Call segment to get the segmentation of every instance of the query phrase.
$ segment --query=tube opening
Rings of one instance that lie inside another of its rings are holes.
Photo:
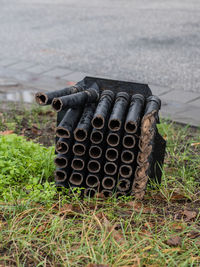
[[[89,188],[84,191],[85,196],[90,197],[94,197],[97,191],[95,189]]]
[[[125,137],[124,135],[123,142],[123,146],[127,148],[133,148],[135,145],[135,138],[134,137],[130,135],[126,135]]]
[[[45,105],[47,103],[48,99],[47,95],[43,93],[37,93],[35,96],[36,102],[41,105]]]
[[[58,127],[56,130],[56,134],[59,138],[60,137],[70,138],[70,134],[69,130],[66,130],[68,129]]]
[[[114,175],[117,171],[117,165],[111,162],[107,162],[104,167],[104,170],[106,174],[110,175]]]
[[[88,170],[91,172],[96,173],[100,171],[101,166],[99,162],[94,160],[90,160],[92,161],[89,161],[88,166]]]
[[[90,157],[94,158],[98,158],[101,157],[102,151],[100,147],[96,146],[91,146],[90,151],[89,149],[89,153]]]
[[[125,130],[129,133],[135,133],[137,129],[137,126],[135,122],[131,121],[127,122],[125,126]]]
[[[116,195],[116,197],[121,197],[125,195],[127,195],[123,192],[117,192]]]
[[[68,162],[68,160],[66,158],[62,157],[56,157],[54,161],[56,166],[60,167],[58,168],[63,168],[67,166]]]
[[[112,192],[108,190],[102,190],[102,192],[105,198],[111,197],[112,196]]]
[[[61,170],[57,170],[56,172],[55,170],[55,179],[58,181],[65,181],[67,177],[66,172],[65,172]]]
[[[73,151],[75,155],[81,156],[85,154],[86,149],[84,145],[82,144],[75,144],[73,147]]]
[[[111,146],[117,146],[119,144],[119,140],[120,138],[118,134],[110,133],[107,138],[107,143]]]
[[[75,140],[80,141],[84,141],[85,140],[87,136],[87,132],[83,129],[79,129],[75,130],[74,134]]]
[[[123,180],[120,180],[118,186],[117,186],[120,191],[127,191],[129,189],[130,185],[130,181],[125,179],[121,179]]]
[[[117,150],[113,148],[109,148],[108,150],[107,148],[106,155],[106,159],[110,161],[115,161],[118,157],[118,150]]]
[[[52,105],[53,109],[57,111],[57,112],[61,110],[62,108],[62,101],[58,98],[54,98],[52,102]]]
[[[103,137],[102,133],[98,131],[94,131],[93,133],[92,131],[91,137],[91,141],[96,144],[100,143],[103,139]]]
[[[73,184],[76,185],[81,185],[81,184],[83,181],[83,175],[79,173],[72,173],[72,174],[69,181]]]
[[[112,189],[115,185],[115,180],[111,177],[105,177],[102,182],[103,187],[107,189]]]
[[[113,119],[109,121],[109,129],[113,131],[118,131],[120,129],[121,125],[120,121],[116,119]]]
[[[120,167],[120,172],[121,176],[127,178],[131,176],[132,172],[132,168],[131,167],[127,165],[124,165]]]
[[[129,163],[133,162],[134,158],[134,153],[133,153],[130,151],[126,151],[128,150],[124,151],[123,150],[121,158],[124,163]]]
[[[82,170],[84,167],[84,161],[81,159],[76,159],[76,158],[72,160],[72,168],[75,170]]]
[[[69,148],[68,144],[64,142],[57,142],[56,147],[56,151],[61,154],[64,154],[68,152]]]
[[[104,124],[104,118],[101,116],[95,116],[97,117],[93,118],[92,122],[92,126],[95,128],[99,129],[103,128]]]
[[[87,186],[91,187],[95,187],[99,185],[99,180],[97,176],[93,175],[88,175],[87,179],[86,177],[86,182]]]

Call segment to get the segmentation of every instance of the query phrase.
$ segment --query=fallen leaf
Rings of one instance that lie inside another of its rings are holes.
[[[196,146],[200,145],[200,142],[196,142],[198,143],[192,143],[191,146]]]
[[[166,243],[170,246],[177,246],[181,244],[181,238],[178,236],[172,236],[171,238],[166,241]]]
[[[190,238],[193,239],[194,239],[200,236],[200,231],[196,231],[194,230],[190,232],[186,235]]]
[[[171,199],[169,200],[173,201],[182,200],[186,200],[187,198],[181,193],[174,191],[171,196]]]
[[[185,223],[175,222],[171,225],[171,229],[173,229],[177,231],[181,231],[186,228],[187,224]]]
[[[140,213],[140,212],[143,213],[155,213],[155,209],[151,207],[145,206],[140,202],[134,201],[130,201],[132,202],[128,202],[127,205],[133,208],[133,210]]]
[[[198,214],[194,211],[185,210],[184,209],[183,214],[186,218],[184,219],[186,222],[191,220],[195,218],[197,215]]]
[[[13,130],[9,130],[1,132],[0,131],[0,135],[8,135],[13,133]]]
[[[122,232],[118,230],[115,230],[116,224],[113,225],[106,217],[102,212],[103,220],[103,224],[105,228],[108,233],[108,235],[111,235],[117,243],[121,243],[125,240],[124,239]]]

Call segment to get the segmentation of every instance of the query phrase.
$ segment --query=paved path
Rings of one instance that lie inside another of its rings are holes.
[[[162,114],[177,121],[200,126],[200,37],[199,33],[200,25],[200,0],[95,0],[91,1],[83,0],[0,0],[0,85],[0,91],[8,90],[5,84],[13,79],[20,83],[20,87],[9,87],[19,94],[24,87],[36,90],[39,84],[47,88],[59,88],[69,80],[75,80],[86,74],[102,76],[124,80],[133,80],[150,84],[154,94],[159,95],[163,101]],[[6,96],[11,99],[13,94]]]

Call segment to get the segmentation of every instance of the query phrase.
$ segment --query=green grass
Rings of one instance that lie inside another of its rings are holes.
[[[200,130],[173,124],[163,120],[159,126],[159,130],[167,141],[167,149],[161,185],[152,188],[148,187],[146,195],[142,201],[136,201],[127,196],[118,200],[114,197],[107,200],[99,198],[80,200],[77,195],[63,196],[55,192],[51,180],[53,169],[53,153],[51,147],[47,148],[32,142],[26,142],[24,138],[13,135],[1,137],[0,142],[0,169],[4,163],[9,169],[9,178],[1,169],[0,183],[0,237],[0,266],[86,266],[90,263],[112,266],[200,266],[200,202]],[[34,124],[37,119],[42,120],[38,116],[39,110],[34,113],[29,113],[28,117]],[[9,130],[8,125],[2,130]]]

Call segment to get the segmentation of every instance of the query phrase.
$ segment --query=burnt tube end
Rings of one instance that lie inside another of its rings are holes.
[[[81,142],[85,141],[87,137],[87,131],[84,129],[76,128],[74,132],[74,137],[76,141]]]
[[[121,98],[123,98],[128,102],[130,98],[130,95],[128,93],[124,92],[119,92],[118,94],[117,92],[116,99]]]
[[[74,154],[78,156],[83,156],[85,154],[86,150],[86,149],[85,145],[84,145],[80,143],[76,143],[73,145],[73,149],[72,149]]]
[[[135,145],[135,137],[131,135],[126,135],[123,137],[123,141],[122,142],[124,147],[128,149],[133,148]]]
[[[104,116],[98,115],[96,115],[92,120],[92,126],[97,129],[102,129],[104,127],[105,121],[103,117]]]
[[[63,170],[59,169],[54,172],[55,180],[59,182],[64,182],[67,178],[67,173]]]
[[[56,111],[58,112],[62,110],[63,103],[62,102],[60,98],[54,98],[52,102],[52,108]]]
[[[54,160],[55,165],[59,168],[63,168],[67,167],[68,163],[68,159],[65,157],[61,155],[58,155]]]
[[[115,163],[111,162],[107,162],[104,166],[104,172],[108,175],[115,175],[117,172],[117,165]]]
[[[106,151],[106,155],[105,156],[108,161],[114,161],[118,159],[118,154],[119,154],[117,149],[113,148],[108,148]]]
[[[101,97],[108,96],[110,98],[111,102],[113,102],[115,97],[115,93],[113,91],[109,90],[105,90],[103,91],[102,92]]]
[[[36,102],[40,105],[47,105],[48,99],[48,97],[45,93],[39,92],[35,94],[35,98]]]
[[[97,192],[98,191],[93,188],[86,188],[84,191],[84,196],[87,197],[94,197],[96,194]]]
[[[71,134],[70,134],[69,130],[63,127],[59,127],[59,125],[56,129],[56,134],[58,137],[69,138],[70,138]]]
[[[119,172],[122,177],[125,178],[129,178],[132,174],[132,170],[131,166],[127,165],[124,165],[120,166]]]
[[[133,152],[128,150],[124,150],[121,155],[121,161],[124,163],[129,164],[133,162],[134,160],[134,153]]]
[[[79,171],[83,170],[85,165],[85,164],[83,160],[84,159],[78,158],[74,158],[72,161],[71,166],[74,170]]]
[[[98,146],[94,146],[96,145],[92,146],[91,146],[89,150],[89,156],[92,158],[96,159],[101,157],[102,153],[102,149]]]
[[[123,191],[121,192],[128,191],[130,188],[130,181],[126,179],[123,179],[119,180],[119,181],[117,186],[118,190]]]
[[[101,193],[105,196],[103,197],[108,198],[112,196],[112,191],[104,189],[104,190],[101,191]]]
[[[86,185],[89,187],[93,187],[91,188],[95,187],[98,187],[100,183],[99,180],[98,176],[91,174],[89,174],[86,179]]]
[[[129,133],[134,134],[132,133],[136,133],[138,126],[136,122],[132,121],[128,121],[125,123],[125,127],[124,127],[126,132]]]
[[[120,136],[116,133],[109,133],[107,137],[107,141],[108,145],[109,145],[113,147],[118,146],[120,141]]]
[[[83,181],[83,174],[77,172],[73,172],[70,177],[69,182],[74,185],[81,185]]]
[[[69,150],[69,146],[66,142],[60,141],[58,141],[56,145],[56,149],[55,147],[57,153],[64,154],[66,154]]]
[[[121,121],[118,119],[111,119],[110,121],[109,119],[108,128],[112,131],[119,131],[121,127]]]
[[[92,131],[90,138],[91,142],[95,144],[98,144],[102,142],[103,140],[103,133],[101,131],[95,130],[96,131]]]
[[[115,184],[116,183],[114,178],[112,177],[104,177],[102,181],[102,186],[106,189],[110,190],[114,188]]]
[[[100,161],[99,163],[97,160],[91,160],[88,162],[88,166],[86,167],[88,167],[88,171],[92,173],[98,173],[100,171],[101,167]]]

